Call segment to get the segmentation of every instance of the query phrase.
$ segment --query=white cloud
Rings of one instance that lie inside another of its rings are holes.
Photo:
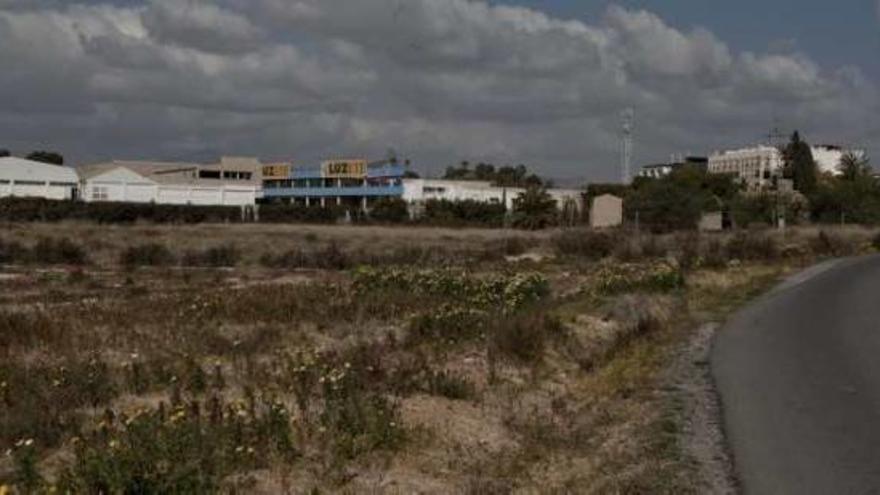
[[[17,147],[48,141],[81,157],[136,154],[146,150],[161,154],[251,153],[311,160],[329,154],[382,153],[389,145],[439,168],[462,158],[525,162],[543,167],[549,175],[614,177],[618,112],[629,104],[637,108],[639,156],[649,161],[682,151],[704,152],[722,145],[757,139],[775,111],[816,133],[833,132],[836,139],[857,138],[860,121],[877,107],[875,84],[854,67],[825,69],[801,53],[739,53],[705,29],[680,30],[650,12],[611,7],[597,24],[559,19],[535,10],[463,0],[359,0],[355,2],[320,0],[157,0],[131,7],[0,0],[0,62],[13,69],[0,72],[0,91],[13,102],[0,110],[0,134],[14,141],[0,145]],[[88,136],[71,130],[86,123]],[[12,128],[25,117],[32,126]]]

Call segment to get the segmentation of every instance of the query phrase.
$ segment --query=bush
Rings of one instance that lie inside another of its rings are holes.
[[[83,248],[69,239],[65,238],[56,239],[50,238],[42,238],[35,244],[31,250],[31,259],[33,263],[54,264],[83,265],[88,263],[88,258]]]
[[[602,266],[596,273],[594,284],[589,290],[598,295],[612,295],[630,292],[668,292],[684,287],[685,279],[680,268],[665,262],[646,264],[631,264],[619,263]]]
[[[743,232],[737,234],[728,241],[726,248],[727,254],[730,259],[736,259],[746,261],[757,261],[774,260],[778,258],[780,254],[779,246],[773,237],[756,233]]]
[[[418,222],[438,226],[463,227],[480,227],[495,228],[502,227],[507,212],[505,205],[488,203],[472,200],[457,201],[439,200],[428,200],[425,204],[424,212]]]
[[[334,205],[323,207],[317,205],[309,206],[282,204],[271,203],[273,204],[264,204],[259,206],[259,214],[260,222],[271,223],[295,223],[318,224],[331,224],[335,223],[340,219],[346,216],[346,208]]]
[[[476,397],[476,389],[473,383],[466,378],[444,370],[445,371],[433,372],[431,373],[428,380],[428,390],[430,394],[444,397],[454,400],[468,400]]]
[[[407,204],[403,199],[397,198],[380,198],[373,203],[370,207],[368,215],[371,220],[382,223],[403,223],[409,219],[409,213]]]
[[[16,241],[7,241],[0,239],[0,264],[22,263],[27,261],[29,253],[27,249],[23,245]]]
[[[183,263],[185,266],[206,267],[233,267],[237,265],[241,258],[241,253],[236,246],[229,244],[209,248],[203,251],[188,251],[183,258]]]
[[[582,257],[591,260],[599,260],[611,256],[619,242],[616,236],[609,233],[583,230],[567,230],[553,237],[552,241],[555,248],[559,254],[578,257]]]
[[[175,257],[171,251],[164,245],[156,243],[148,243],[143,245],[127,247],[120,256],[120,264],[127,266],[166,266],[175,264]]]
[[[857,253],[859,248],[855,241],[847,239],[842,235],[822,230],[816,237],[811,240],[810,245],[813,252],[818,256],[830,256],[834,257],[847,256]]]
[[[331,243],[320,249],[308,251],[298,249],[289,250],[279,255],[274,255],[267,253],[261,256],[260,263],[265,267],[281,269],[318,269],[341,270],[348,269],[354,264],[350,256],[339,248],[336,243]]]
[[[58,201],[34,198],[5,198],[0,201],[0,220],[16,222],[31,222],[36,221],[55,222],[63,220],[78,220],[89,221],[105,224],[123,224],[144,221],[159,223],[192,223],[214,222],[218,223],[237,222],[241,220],[241,211],[239,207],[231,206],[163,205],[149,203],[120,203],[112,202],[90,203],[67,201]]]
[[[560,321],[556,318],[540,311],[529,311],[498,319],[489,329],[490,350],[497,352],[500,357],[505,357],[519,363],[530,364],[538,362],[543,356],[548,340],[562,333],[562,326]]]
[[[107,411],[101,429],[76,441],[74,464],[61,473],[58,483],[59,493],[207,493],[223,492],[222,487],[231,475],[265,467],[271,458],[289,459],[297,455],[293,444],[289,414],[282,404],[266,399],[258,400],[250,395],[245,403],[224,404],[217,396],[202,404],[195,402],[180,404],[169,411],[164,403],[152,411],[136,413],[130,418]]]

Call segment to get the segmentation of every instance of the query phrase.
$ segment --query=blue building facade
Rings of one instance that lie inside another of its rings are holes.
[[[263,167],[263,200],[267,202],[279,202],[309,206],[317,205],[326,206],[333,205],[359,207],[366,210],[372,202],[380,198],[400,198],[403,194],[403,180],[405,169],[402,165],[390,163],[369,164],[364,160],[333,160],[324,162],[319,166],[300,166],[276,165]]]

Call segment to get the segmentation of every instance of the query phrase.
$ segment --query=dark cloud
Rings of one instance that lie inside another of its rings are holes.
[[[613,7],[595,24],[559,19],[531,9],[463,0],[165,0],[74,3],[45,0],[0,0],[0,92],[6,101],[0,109],[0,134],[13,142],[0,145],[25,148],[48,142],[82,160],[110,157],[194,158],[234,152],[311,162],[327,155],[382,154],[391,145],[437,171],[444,165],[462,158],[531,163],[553,176],[614,178],[620,110],[631,105],[637,110],[637,155],[645,160],[661,159],[673,152],[698,152],[754,142],[777,115],[825,140],[863,140],[870,136],[861,124],[877,110],[876,85],[854,67],[824,68],[794,49],[764,53],[737,52],[707,30],[677,30],[652,13]]]

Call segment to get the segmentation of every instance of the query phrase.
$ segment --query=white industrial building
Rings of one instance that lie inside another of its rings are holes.
[[[89,202],[122,202],[182,205],[225,206],[254,206],[261,187],[259,180],[260,161],[249,159],[226,159],[215,165],[202,165],[183,163],[116,161],[80,167],[83,200]]]
[[[860,158],[864,158],[866,154],[865,150],[853,149],[848,149],[835,145],[819,145],[811,147],[812,154],[819,170],[822,172],[838,175],[842,173],[839,167],[842,159],[846,154],[851,153]]]
[[[402,199],[412,205],[419,205],[431,200],[465,201],[470,200],[487,203],[504,204],[507,210],[512,210],[514,200],[526,190],[524,188],[498,187],[487,181],[473,181],[430,179],[404,179]],[[558,189],[547,189],[561,210],[572,204],[578,211],[582,211],[582,192],[578,190]]]
[[[72,200],[77,198],[79,178],[75,170],[69,167],[54,165],[13,157],[2,157],[0,161],[0,197],[32,197],[56,200]]]
[[[764,188],[772,183],[772,178],[781,176],[784,165],[784,159],[781,151],[773,146],[761,146],[714,153],[709,159],[708,169],[709,173],[728,174],[733,174],[745,184],[750,191]],[[865,156],[865,150],[849,149],[834,145],[820,145],[811,147],[813,158],[820,172],[836,175],[840,174],[839,166],[842,158],[848,153],[852,153],[861,158]]]

